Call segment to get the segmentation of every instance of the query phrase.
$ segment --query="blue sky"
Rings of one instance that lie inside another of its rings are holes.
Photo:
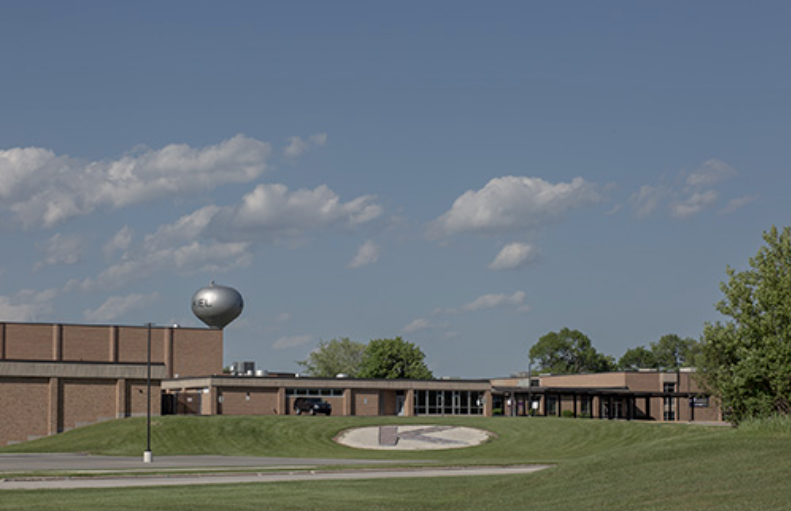
[[[490,377],[525,370],[528,348],[544,334],[567,326],[586,333],[600,352],[618,357],[629,347],[649,344],[668,332],[698,338],[706,321],[720,320],[714,308],[727,265],[742,269],[762,244],[761,233],[773,225],[789,225],[791,178],[791,64],[791,8],[787,2],[128,2],[5,2],[0,7],[0,320],[111,324],[201,324],[190,313],[190,296],[211,280],[238,288],[247,302],[242,316],[226,330],[225,363],[250,359],[270,371],[294,370],[321,339],[348,337],[358,341],[399,336],[420,345],[437,376]]]

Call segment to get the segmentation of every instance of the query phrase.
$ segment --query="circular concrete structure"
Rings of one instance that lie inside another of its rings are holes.
[[[385,450],[436,450],[465,448],[479,445],[495,437],[493,433],[479,429],[467,427],[435,425],[386,425],[351,429],[343,432],[336,437],[336,442],[349,447],[362,449]]]

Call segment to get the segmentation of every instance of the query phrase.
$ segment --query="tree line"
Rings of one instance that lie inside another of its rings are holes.
[[[671,371],[683,367],[696,367],[699,383],[718,399],[723,409],[735,424],[748,418],[791,414],[791,226],[779,230],[774,227],[762,234],[765,244],[749,262],[749,269],[741,271],[726,267],[727,281],[719,285],[724,297],[715,307],[726,320],[705,324],[703,334],[699,340],[668,334],[646,346],[631,348],[618,360],[598,352],[588,337],[580,331],[566,328],[542,336],[529,350],[531,366],[535,363],[537,371],[564,374],[592,373],[625,370],[653,369]],[[425,363],[425,355],[416,345],[397,337],[393,339],[375,339],[364,345],[345,338],[322,341],[306,360],[298,362],[310,376],[333,377],[339,374],[362,378],[399,378],[430,379],[434,377]]]
[[[640,346],[627,350],[617,362],[613,357],[598,352],[588,337],[580,331],[564,328],[558,332],[551,332],[543,336],[529,350],[531,365],[535,362],[537,371],[555,374],[570,374],[593,373],[616,371],[630,371],[642,369],[673,370],[683,367],[694,366],[701,351],[701,343],[691,338],[682,338],[675,334],[664,335],[658,341],[651,343],[648,347]]]
[[[375,339],[366,344],[353,341],[348,338],[335,339],[328,341],[320,341],[319,346],[309,354],[307,360],[297,361],[307,375],[315,377],[336,377],[340,375],[355,378],[418,379],[432,379],[433,375],[425,363],[425,355],[421,349],[413,343],[403,340],[400,336],[392,339]]]

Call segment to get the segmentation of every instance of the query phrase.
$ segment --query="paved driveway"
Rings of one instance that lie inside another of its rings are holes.
[[[140,470],[183,469],[192,469],[226,467],[263,468],[316,467],[331,465],[355,465],[364,464],[368,465],[396,463],[388,460],[322,459],[300,458],[250,457],[216,456],[167,456],[157,457],[154,452],[153,464],[144,463],[142,455],[138,457],[122,457],[73,454],[0,454],[0,478],[3,472],[12,472],[58,470],[80,471],[87,470],[123,470],[136,469]]]
[[[212,475],[140,477],[120,476],[105,478],[70,478],[35,480],[0,480],[0,490],[29,490],[97,488],[146,487],[222,484],[262,483],[302,481],[383,479],[425,477],[465,477],[497,476],[532,473],[549,467],[545,465],[514,467],[462,467],[391,469],[352,469],[337,471],[268,472],[253,474]]]
[[[390,478],[473,476],[523,474],[547,468],[543,465],[496,467],[385,468],[387,464],[400,463],[404,461],[378,460],[206,456],[155,456],[153,463],[144,463],[142,457],[119,457],[70,454],[0,454],[0,490],[25,490],[128,487],[255,483],[299,481],[373,479]],[[47,477],[3,479],[3,474],[29,472],[66,471],[72,473],[97,471],[106,474],[102,476],[59,477],[56,472]],[[225,470],[237,468],[246,473],[210,473],[212,468]],[[191,469],[202,471],[193,475],[181,473],[166,474],[170,471],[182,471]],[[341,470],[331,470],[329,466],[349,466]],[[354,468],[364,463],[369,468]],[[370,468],[371,465],[385,465],[380,468]],[[248,472],[257,469],[261,472]]]

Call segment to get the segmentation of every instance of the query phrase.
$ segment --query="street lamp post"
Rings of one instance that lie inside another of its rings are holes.
[[[147,445],[143,460],[145,464],[153,462],[151,447],[151,333],[152,323],[147,323],[147,404]]]
[[[533,358],[531,357],[529,358],[528,373],[528,394],[527,415],[532,417],[533,409],[532,386],[532,370]]]

